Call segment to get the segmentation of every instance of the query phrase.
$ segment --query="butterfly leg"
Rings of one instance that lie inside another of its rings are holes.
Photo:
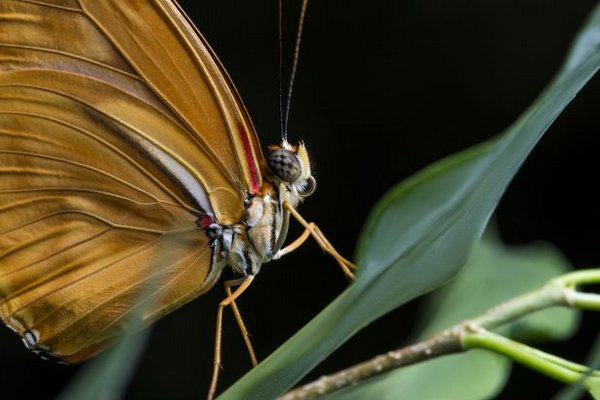
[[[234,299],[230,304],[235,318],[247,348],[253,367],[256,367],[258,363],[256,355],[252,345],[248,331],[244,323],[243,319]],[[228,298],[232,296],[231,285],[225,284],[225,290],[228,296]]]
[[[238,308],[234,301],[249,287],[255,277],[251,274],[241,279],[229,280],[224,283],[227,296],[219,305],[217,315],[215,342],[215,348],[213,366],[213,374],[207,398],[211,400],[214,398],[216,391],[221,364],[222,321],[224,307],[231,305],[237,322],[240,328],[254,366],[257,365],[256,357],[250,341],[248,333]],[[231,292],[231,286],[238,286],[234,292]]]
[[[329,254],[337,261],[345,275],[351,279],[354,279],[354,275],[351,270],[356,269],[355,265],[344,257],[340,255],[327,239],[315,223],[306,221],[289,203],[285,202],[283,206],[305,229],[303,233],[295,240],[283,248],[278,251],[274,258],[276,259],[295,250],[306,241],[309,236],[312,236],[323,250]]]

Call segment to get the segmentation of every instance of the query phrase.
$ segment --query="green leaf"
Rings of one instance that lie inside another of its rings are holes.
[[[582,382],[566,387],[554,397],[554,400],[577,400],[582,398],[581,393],[586,390]],[[600,370],[600,336],[598,336],[584,363],[594,370]],[[589,392],[598,396],[594,398],[600,398],[600,382],[588,382],[587,386],[591,388]]]
[[[57,398],[59,400],[110,400],[122,398],[122,394],[142,355],[151,329],[147,329],[137,334],[130,334],[123,337],[113,348],[102,354],[93,362],[86,364],[73,380]]]
[[[420,315],[422,330],[416,336],[422,338],[430,336],[465,320],[479,315],[489,308],[528,291],[539,288],[555,276],[568,272],[569,264],[561,254],[548,244],[538,243],[525,247],[512,248],[506,247],[489,233],[476,247],[463,268],[453,281],[430,296],[422,307]],[[401,393],[407,398],[423,400],[462,400],[492,398],[504,386],[511,368],[511,360],[491,352],[478,350],[463,354],[447,356],[409,367],[393,371],[380,378],[371,380],[327,397],[332,400],[369,398],[374,396],[379,399],[394,399]],[[579,312],[564,308],[553,308],[534,313],[500,330],[504,334],[531,339],[556,340],[565,339],[577,329]]]
[[[474,350],[467,354],[445,356],[431,360],[423,364],[413,365],[370,380],[358,386],[349,388],[332,394],[323,398],[329,400],[356,400],[372,398],[379,400],[395,400],[399,398],[427,400],[477,400],[493,398],[494,391],[504,385],[511,365],[509,360],[499,355],[481,350]],[[472,371],[487,371],[477,375]],[[505,373],[493,373],[501,370]]]
[[[593,397],[596,400],[600,400],[600,381],[595,379],[593,380],[589,380],[592,382],[588,382],[589,392]]]
[[[568,272],[570,268],[569,263],[559,251],[549,244],[540,242],[521,247],[506,247],[493,235],[487,234],[476,247],[463,268],[452,282],[434,293],[423,306],[424,310],[420,317],[420,326],[427,326],[416,336],[422,338],[436,333],[464,320],[478,315],[487,309],[521,294],[538,288],[555,277]],[[566,308],[556,307],[531,314],[502,328],[499,332],[514,339],[524,341],[553,341],[566,339],[576,331],[580,312]]]
[[[269,357],[224,393],[221,399],[271,399],[288,389],[356,332],[384,314],[414,298],[443,284],[458,272],[481,233],[510,181],[534,146],[551,124],[600,67],[600,8],[597,8],[576,41],[562,69],[548,87],[520,118],[506,131],[494,139],[436,163],[391,190],[376,206],[367,222],[359,241],[356,259],[360,269],[356,281],[308,324]]]

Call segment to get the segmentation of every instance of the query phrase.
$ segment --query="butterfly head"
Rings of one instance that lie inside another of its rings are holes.
[[[300,142],[296,145],[292,145],[285,141],[278,145],[269,146],[269,153],[267,157],[267,163],[276,180],[278,180],[287,187],[290,192],[290,198],[296,200],[292,203],[296,203],[301,199],[310,195],[316,190],[316,182],[311,172],[309,156],[304,143]]]

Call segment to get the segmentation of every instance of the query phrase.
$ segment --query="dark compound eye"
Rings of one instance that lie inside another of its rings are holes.
[[[302,168],[297,156],[292,152],[282,148],[274,150],[267,156],[267,163],[272,172],[278,177],[284,181],[291,183],[295,182],[301,176]]]

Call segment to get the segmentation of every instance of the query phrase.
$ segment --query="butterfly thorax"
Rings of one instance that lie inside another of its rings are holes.
[[[267,160],[268,170],[265,174],[263,186],[259,194],[254,195],[248,194],[244,202],[244,214],[241,222],[230,225],[212,224],[209,228],[209,236],[212,236],[212,245],[217,259],[213,265],[218,267],[219,272],[224,267],[228,265],[237,273],[245,276],[258,274],[261,266],[275,257],[285,241],[287,233],[289,214],[284,205],[296,207],[302,199],[314,192],[315,182],[311,174],[309,159],[303,143],[293,146],[285,142],[278,146],[271,146]]]

